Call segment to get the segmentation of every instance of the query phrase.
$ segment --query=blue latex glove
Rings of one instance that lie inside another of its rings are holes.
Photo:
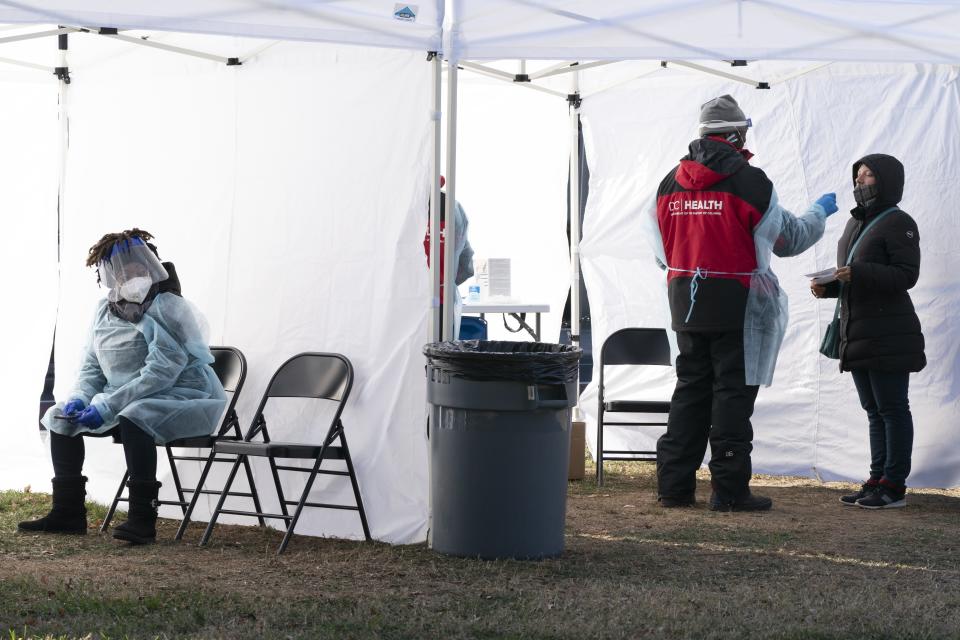
[[[62,414],[69,417],[82,411],[85,407],[85,403],[79,399],[69,400],[62,408]]]
[[[73,422],[92,428],[100,427],[104,421],[97,409],[92,405],[85,408],[73,421]]]
[[[827,217],[838,211],[838,207],[836,203],[836,193],[826,193],[816,200],[815,204],[820,205],[825,211]]]

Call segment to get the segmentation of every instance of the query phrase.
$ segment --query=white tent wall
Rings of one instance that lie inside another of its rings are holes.
[[[565,235],[568,107],[562,98],[528,90],[464,71],[459,79],[458,183],[457,196],[469,219],[469,239],[477,258],[511,258],[511,293],[513,298],[524,302],[549,303],[552,311],[542,316],[542,341],[557,341],[563,307],[569,286],[569,245]],[[487,315],[490,340],[523,340],[531,339],[527,332],[512,333],[505,329],[500,315]],[[466,298],[472,279],[460,286],[462,296]],[[509,319],[511,328],[516,328],[516,321]]]
[[[38,405],[50,357],[57,302],[58,81],[52,75],[36,70],[0,65],[0,173],[3,177],[3,187],[0,191],[0,249],[10,269],[22,272],[17,276],[8,277],[5,286],[5,311],[0,334],[0,383],[7,398],[2,461],[0,465],[0,487],[21,489],[29,485],[40,489],[49,484],[49,455],[41,440],[38,422]]]
[[[427,199],[429,133],[429,66],[423,53],[283,42],[237,68],[127,45],[118,57],[86,52],[97,63],[75,67],[71,98],[71,145],[67,172],[70,197],[64,216],[63,290],[58,339],[58,399],[68,392],[92,308],[99,295],[92,272],[82,266],[86,248],[104,232],[138,226],[155,233],[162,257],[176,263],[185,295],[209,318],[212,342],[239,347],[248,357],[249,373],[238,410],[245,430],[271,374],[287,357],[302,351],[337,351],[351,358],[357,376],[344,419],[374,537],[395,543],[423,540],[426,522],[426,464],[421,347],[427,337],[428,280],[422,253],[423,218]],[[103,441],[87,443],[89,490],[98,501],[109,500],[123,470],[120,448]],[[362,537],[356,513],[307,510],[298,531],[311,534]],[[298,406],[267,411],[269,428],[278,440],[321,436],[313,421],[301,422],[301,430],[282,430],[286,417],[320,418],[322,411]],[[255,468],[267,509],[271,509],[272,479],[266,466]],[[206,50],[223,49],[223,39],[193,37],[190,44]],[[333,497],[330,502],[350,502],[349,483],[340,478]],[[84,41],[70,46],[82,62]],[[292,492],[304,478],[295,478],[284,488]],[[162,494],[172,497],[172,482],[165,482]],[[223,481],[223,472],[210,480],[212,487]],[[329,483],[319,479],[316,495]],[[199,517],[209,512],[201,501]]]
[[[957,257],[951,252],[960,240],[951,209],[942,205],[953,181],[950,171],[960,157],[960,104],[955,67],[901,65],[854,65],[837,63],[759,91],[701,74],[671,69],[590,97],[583,102],[583,117],[591,179],[582,246],[584,275],[590,296],[596,352],[608,334],[624,326],[665,326],[667,315],[664,275],[654,264],[640,219],[664,174],[675,165],[696,133],[699,104],[722,93],[734,94],[754,123],[746,145],[757,155],[752,163],[764,169],[773,181],[783,205],[799,214],[823,192],[837,191],[841,210],[829,220],[823,241],[797,258],[774,259],[773,267],[790,298],[790,322],[772,387],[760,391],[753,422],[755,434],[754,471],[817,476],[825,480],[862,480],[869,462],[866,420],[849,375],[838,373],[836,362],[823,359],[816,350],[833,308],[833,301],[816,301],[809,293],[805,273],[835,265],[837,241],[852,206],[851,164],[868,152],[887,152],[903,160],[907,180],[902,207],[918,220],[924,259],[920,281],[911,293],[927,337],[928,368],[911,378],[911,402],[916,426],[913,486],[954,486],[960,483],[960,450],[942,444],[955,440],[958,358],[955,321]],[[614,367],[607,378],[607,397],[669,398],[674,382],[671,369],[639,373]],[[605,445],[611,448],[653,446],[651,431],[606,429]],[[802,67],[787,62],[749,65],[750,77],[787,77]],[[595,423],[597,394],[594,382],[581,398],[581,405]],[[591,447],[595,447],[595,428],[590,428]]]

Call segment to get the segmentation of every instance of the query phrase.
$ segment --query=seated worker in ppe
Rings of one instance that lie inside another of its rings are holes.
[[[203,332],[204,320],[197,310],[179,295],[179,287],[162,287],[171,277],[149,244],[151,234],[135,228],[121,233],[107,234],[90,249],[86,265],[97,267],[98,282],[108,288],[107,296],[97,305],[76,383],[67,400],[50,408],[41,421],[51,434],[51,453],[54,470],[52,511],[43,518],[18,524],[19,531],[76,534],[86,534],[85,482],[82,470],[85,453],[83,435],[120,435],[129,473],[129,520],[115,527],[112,537],[139,545],[155,541],[158,491],[156,445],[180,438],[208,435],[214,432],[226,402],[226,394],[210,365],[214,361]]]

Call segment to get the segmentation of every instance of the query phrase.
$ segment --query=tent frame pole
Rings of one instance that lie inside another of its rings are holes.
[[[57,208],[58,264],[60,260],[60,239],[63,229],[63,213],[65,201],[65,195],[67,155],[69,146],[69,118],[68,99],[70,79],[68,60],[69,41],[67,34],[71,31],[66,31],[58,35],[58,65],[56,69],[58,80],[58,100],[59,104],[58,117],[59,124],[58,147],[58,189]]]
[[[431,241],[429,246],[430,284],[429,327],[430,342],[442,341],[441,328],[442,324],[440,292],[440,260],[444,259],[440,251],[440,244],[437,239],[441,237],[440,227],[439,204],[441,197],[439,178],[441,173],[442,152],[442,61],[437,52],[431,52],[432,77],[432,97],[431,110],[433,145],[431,168],[432,181],[430,190],[429,229]]]
[[[10,36],[0,37],[0,45],[10,43],[45,37],[63,35],[79,31],[79,29],[72,27],[59,27],[56,29]]]
[[[680,66],[723,78],[752,86],[757,89],[769,89],[770,87],[768,82],[759,81],[715,69],[691,62],[674,60],[672,61],[662,61],[661,66],[666,69],[669,65]]]
[[[231,66],[242,64],[239,58],[235,57],[226,57],[176,46],[166,44],[148,39],[148,37],[137,37],[121,34],[117,28],[94,28],[86,31],[105,37],[123,41],[129,43],[208,60]]]
[[[517,81],[517,75],[476,63],[461,60],[458,64],[461,68],[475,72],[492,78],[501,80],[518,86],[548,94],[557,97],[566,98],[566,94],[544,87],[539,86],[528,81]]]
[[[454,329],[454,293],[456,289],[456,267],[454,260],[456,241],[456,181],[456,141],[457,119],[458,69],[457,59],[447,59],[447,93],[448,103],[447,110],[446,211],[443,235],[445,239],[443,261],[444,266],[442,340],[455,340]]]
[[[571,87],[569,103],[569,136],[570,144],[569,167],[569,201],[570,223],[570,277],[571,283],[570,300],[571,344],[580,346],[580,283],[581,279],[580,266],[580,186],[579,127],[580,113],[579,74],[575,72],[571,77]]]
[[[5,64],[27,68],[28,68],[44,72],[48,74],[54,74],[56,68],[45,65],[23,61],[8,58],[0,57],[0,64]]]
[[[584,63],[578,62],[565,63],[560,67],[551,67],[530,75],[530,79],[540,79],[568,73],[577,73],[586,69],[614,64],[622,63],[622,60],[603,60]]]

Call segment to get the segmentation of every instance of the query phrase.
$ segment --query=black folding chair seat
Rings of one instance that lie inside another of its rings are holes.
[[[301,443],[272,441],[268,442],[220,441],[217,446],[217,451],[230,454],[241,454],[264,457],[310,459],[317,458],[322,453],[324,459],[345,459],[346,453],[342,447],[329,446],[325,448],[320,445],[310,445]],[[311,471],[308,467],[303,471]]]
[[[655,413],[658,414],[670,412],[670,401],[640,401],[619,400],[604,402],[604,408],[605,412]]]
[[[212,448],[213,444],[219,440],[241,439],[241,436],[219,436],[212,435],[208,436],[202,436],[180,439],[169,442],[164,446],[175,448]]]
[[[211,366],[230,398],[220,426],[215,434],[179,439],[157,446],[164,446],[177,496],[177,500],[158,500],[158,505],[175,505],[180,507],[183,517],[175,539],[181,539],[189,523],[192,512],[201,493],[219,495],[220,491],[200,490],[214,462],[235,462],[234,458],[217,457],[212,447],[219,441],[243,440],[235,407],[246,377],[246,359],[237,348],[215,346],[210,349],[215,361]],[[177,465],[177,461],[197,461],[205,463],[196,488],[183,487]],[[107,530],[120,502],[127,502],[128,498],[123,495],[129,476],[128,470],[123,477],[110,507],[100,527],[101,533]],[[259,499],[252,481],[252,472],[248,464],[244,464],[250,492],[232,492],[234,496],[251,498],[259,511]],[[210,449],[209,453],[202,455],[185,455],[173,451],[181,448],[196,449]],[[118,430],[114,435],[115,442],[120,443]],[[191,494],[190,500],[185,499],[187,494]]]
[[[341,417],[353,384],[353,367],[344,355],[329,353],[302,353],[291,358],[281,365],[268,384],[244,441],[218,441],[214,446],[214,453],[234,454],[237,458],[199,545],[207,543],[221,513],[256,517],[281,520],[287,528],[277,553],[282,554],[290,541],[304,507],[357,511],[365,539],[369,541],[371,537],[355,471],[347,442]],[[264,411],[268,401],[276,398],[304,398],[334,402],[333,416],[321,439],[313,443],[277,441],[270,440]],[[275,484],[281,513],[264,513],[258,504],[253,512],[222,508],[241,463],[246,464],[250,456],[267,458]],[[306,501],[319,474],[349,477],[356,505],[319,503]],[[286,500],[280,480],[279,470],[309,474],[298,501]],[[310,467],[278,465],[277,459],[313,460]],[[343,460],[346,470],[321,468],[323,460]],[[294,513],[290,513],[287,506],[295,506]]]
[[[606,418],[608,413],[669,414],[671,402],[621,399],[612,400],[605,398],[604,371],[606,366],[619,365],[646,365],[671,366],[668,338],[665,329],[639,328],[625,328],[612,333],[604,342],[601,348],[599,364],[596,475],[598,485],[602,485],[604,478],[603,467],[604,461],[656,461],[656,450],[613,450],[604,448],[604,427],[609,426],[627,426],[632,427],[667,426],[666,418],[650,422],[634,420],[630,421],[612,421]]]

